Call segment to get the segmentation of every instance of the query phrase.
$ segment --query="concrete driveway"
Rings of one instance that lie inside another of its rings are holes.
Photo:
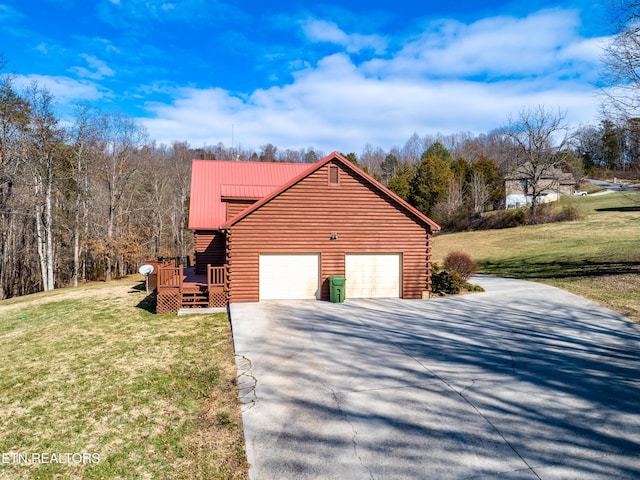
[[[524,281],[479,277],[473,280],[484,287],[487,293],[428,300],[351,300],[343,304],[308,301],[269,302],[231,305],[231,316],[238,367],[245,434],[251,479],[557,479],[640,479],[640,326],[590,302],[554,288]]]
[[[612,182],[605,181],[592,179],[588,179],[589,182],[595,185],[606,189],[603,193],[610,193],[622,191],[629,191],[638,190],[633,186],[629,185],[628,181],[623,180],[616,183]]]

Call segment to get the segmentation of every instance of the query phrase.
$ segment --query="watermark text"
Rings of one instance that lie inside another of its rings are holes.
[[[96,453],[79,452],[71,453],[35,452],[28,453],[24,452],[4,452],[0,454],[0,465],[23,465],[46,464],[60,464],[75,465],[100,464],[100,455]]]

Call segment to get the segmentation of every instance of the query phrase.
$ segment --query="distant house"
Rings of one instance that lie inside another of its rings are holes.
[[[189,228],[195,231],[196,271],[205,274],[208,265],[224,268],[229,302],[253,302],[268,299],[329,299],[329,276],[346,275],[346,298],[369,297],[421,298],[431,287],[431,235],[440,228],[437,224],[336,152],[314,164],[270,163],[200,160],[193,160]]]
[[[532,178],[536,178],[539,204],[558,200],[560,197],[573,195],[575,188],[575,180],[573,174],[562,172],[560,168],[552,167],[547,169],[538,175],[531,175],[531,164],[522,164],[509,174],[505,176],[505,192],[506,196],[505,203],[506,208],[514,208],[527,205],[531,205],[533,193]]]

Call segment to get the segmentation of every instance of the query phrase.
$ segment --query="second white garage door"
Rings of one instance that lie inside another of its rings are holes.
[[[259,287],[261,300],[274,299],[311,299],[318,298],[319,286],[319,254],[261,254],[259,260]]]
[[[369,298],[392,297],[397,298],[401,296],[401,254],[347,254],[345,258],[346,298]]]

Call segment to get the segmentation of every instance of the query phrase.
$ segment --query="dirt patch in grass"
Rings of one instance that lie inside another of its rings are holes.
[[[137,280],[122,281],[64,290],[0,302],[0,392],[0,453],[13,455],[13,461],[0,465],[0,479],[99,478],[182,478],[223,479],[248,478],[229,322],[225,314],[184,316],[156,315],[136,306],[144,302],[146,294]],[[32,461],[33,454],[43,454],[50,460],[52,455],[66,454],[91,456],[92,461]]]

